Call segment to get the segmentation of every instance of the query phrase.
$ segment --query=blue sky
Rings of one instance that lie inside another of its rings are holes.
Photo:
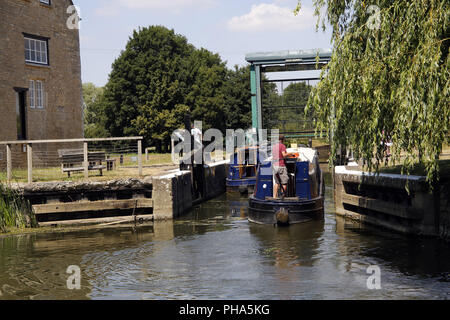
[[[295,17],[292,12],[296,6],[297,0],[270,0],[264,1],[246,0],[84,0],[73,1],[80,9],[82,18],[80,32],[83,82],[92,82],[99,86],[105,85],[113,62],[124,48],[132,32],[140,26],[163,25],[186,37],[190,43],[199,48],[203,47],[215,53],[219,53],[222,58],[231,67],[236,64],[245,65],[245,54],[251,52],[307,49],[318,48],[330,48],[330,32],[315,31],[316,19],[313,15],[312,0],[302,0],[302,13]]]

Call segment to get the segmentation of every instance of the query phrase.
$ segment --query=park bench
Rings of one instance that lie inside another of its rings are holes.
[[[67,173],[69,178],[71,172],[80,172],[84,171],[84,157],[83,150],[77,149],[67,149],[63,150],[58,150],[59,156],[61,161],[62,171],[63,173]],[[102,163],[106,161],[106,156],[105,152],[101,151],[99,152],[88,152],[88,160],[89,164],[88,166],[88,170],[99,170],[101,176],[103,174],[103,170],[108,168]]]

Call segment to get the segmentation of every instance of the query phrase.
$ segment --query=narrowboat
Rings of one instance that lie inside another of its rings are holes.
[[[255,146],[256,147],[249,147],[239,148],[230,158],[230,163],[226,183],[227,192],[233,193],[238,192],[241,194],[250,194],[255,190],[257,167],[260,162],[260,156],[259,147]]]
[[[311,148],[306,148],[300,147],[287,149],[287,153],[294,153],[293,157],[285,159],[289,177],[289,182],[286,190],[281,191],[281,196],[274,198],[273,192],[274,180],[271,157],[260,163],[257,168],[257,175],[254,193],[249,198],[249,215],[248,220],[253,223],[285,226],[315,220],[320,220],[324,218],[324,196],[325,188],[323,174],[320,168],[317,151]]]

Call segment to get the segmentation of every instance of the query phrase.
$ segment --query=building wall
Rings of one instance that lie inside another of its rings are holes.
[[[14,88],[29,88],[29,80],[43,80],[45,96],[43,109],[31,109],[29,102],[29,92],[26,93],[26,116],[27,140],[33,140],[79,138],[83,137],[81,68],[79,34],[78,30],[68,28],[67,21],[71,15],[66,11],[73,3],[69,0],[51,0],[50,6],[43,4],[38,0],[0,0],[0,133],[0,141],[17,140],[16,107],[17,94]],[[24,33],[42,37],[48,38],[48,46],[49,66],[34,65],[25,62],[25,46]],[[1,147],[2,154],[0,162],[0,166],[4,166],[5,155]],[[23,152],[23,148],[15,147],[15,153]]]

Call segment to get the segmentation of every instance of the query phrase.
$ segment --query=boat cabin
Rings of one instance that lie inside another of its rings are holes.
[[[258,164],[260,163],[260,155],[258,147],[246,147],[238,149],[235,153],[231,155],[229,169],[226,183],[228,191],[239,191],[249,187],[253,188],[256,182],[256,176]]]
[[[319,193],[320,175],[320,171],[317,151],[313,149],[300,147],[287,149],[287,153],[294,153],[295,157],[285,159],[289,180],[284,198],[287,200],[309,200],[318,197]],[[273,200],[273,187],[275,183],[275,178],[273,174],[272,163],[272,156],[258,166],[257,179],[254,195],[256,199],[265,200]]]

